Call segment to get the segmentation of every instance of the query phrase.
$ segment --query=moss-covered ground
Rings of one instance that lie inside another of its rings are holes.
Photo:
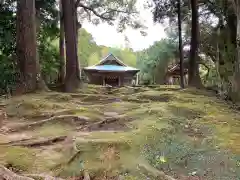
[[[184,180],[204,179],[209,180],[235,180],[240,179],[240,112],[231,108],[229,104],[217,98],[209,92],[192,89],[181,90],[176,87],[157,86],[149,87],[126,87],[109,90],[102,87],[89,85],[75,93],[69,94],[53,92],[29,94],[8,99],[2,99],[1,106],[2,110],[7,112],[8,118],[4,121],[0,136],[0,163],[22,174],[39,174],[43,173],[68,179],[74,177],[81,179],[82,171],[87,171],[92,179],[128,179],[132,180],[159,179],[164,179],[161,172],[177,179]],[[67,137],[62,141],[55,141],[45,144],[37,143],[33,146],[29,144],[60,136]],[[30,125],[26,128],[18,128],[30,123],[37,123],[37,125]]]

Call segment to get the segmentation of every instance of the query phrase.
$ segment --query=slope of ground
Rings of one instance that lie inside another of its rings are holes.
[[[143,87],[111,89],[95,86],[88,86],[73,94],[58,93],[54,92],[33,94],[2,100],[1,105],[2,111],[7,111],[7,117],[4,121],[0,134],[0,163],[16,173],[35,178],[31,173],[45,178],[45,174],[66,179],[83,179],[83,174],[88,174],[91,179],[140,179],[172,179],[171,177],[182,180],[190,179],[223,180],[236,180],[240,178],[240,113],[232,109],[224,102],[214,97],[211,93],[194,90],[182,90],[172,87]]]

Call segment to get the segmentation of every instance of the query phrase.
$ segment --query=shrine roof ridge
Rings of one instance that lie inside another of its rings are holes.
[[[127,71],[138,71],[140,70],[132,67],[127,66],[111,65],[95,65],[97,66],[93,66],[85,67],[84,70],[90,70],[105,71],[116,71],[120,72]]]

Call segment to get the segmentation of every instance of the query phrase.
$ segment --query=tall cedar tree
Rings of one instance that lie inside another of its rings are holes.
[[[35,1],[33,0],[20,0],[18,1],[17,2],[17,45],[16,49],[18,65],[19,69],[20,76],[19,77],[19,82],[17,86],[16,93],[20,93],[31,92],[35,91],[37,89],[38,85],[37,81],[40,74],[41,73],[37,72],[38,67],[37,62],[37,54],[36,49],[37,51],[36,37],[35,14]]]
[[[60,60],[59,78],[59,83],[62,84],[64,83],[65,75],[66,62],[65,61],[65,56],[64,39],[64,21],[62,9],[62,5],[60,1],[59,5],[59,9],[60,9],[59,13],[60,23],[60,33],[59,44]]]
[[[240,4],[239,0],[236,0],[232,1],[232,2],[235,8],[235,10],[234,8],[237,18],[237,25],[236,40],[237,44],[236,49],[236,56],[234,66],[234,78],[232,84],[232,99],[236,101],[239,101],[240,99]]]
[[[200,88],[202,87],[202,84],[201,79],[199,73],[198,57],[199,39],[199,25],[198,6],[198,0],[191,0],[192,17],[191,32],[191,44],[190,55],[188,73],[189,79],[188,84],[193,87]]]
[[[179,51],[180,67],[180,84],[181,88],[184,88],[184,74],[183,59],[183,53],[182,38],[182,27],[181,12],[181,0],[178,0],[177,4],[178,20],[178,26],[179,42]]]
[[[75,6],[75,2],[74,0],[70,0],[66,1],[67,0],[62,0],[62,8],[64,20],[65,41],[66,49],[66,74],[64,86],[64,90],[67,92],[72,92],[78,88],[80,84],[80,73],[78,63],[77,50],[76,23],[75,19],[76,20],[75,16],[76,16]]]

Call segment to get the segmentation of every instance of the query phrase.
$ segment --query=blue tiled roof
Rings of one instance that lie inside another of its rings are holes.
[[[84,69],[88,70],[92,70],[105,71],[138,71],[138,69],[131,67],[127,66],[111,65],[99,65],[95,66],[92,66],[84,68]]]

